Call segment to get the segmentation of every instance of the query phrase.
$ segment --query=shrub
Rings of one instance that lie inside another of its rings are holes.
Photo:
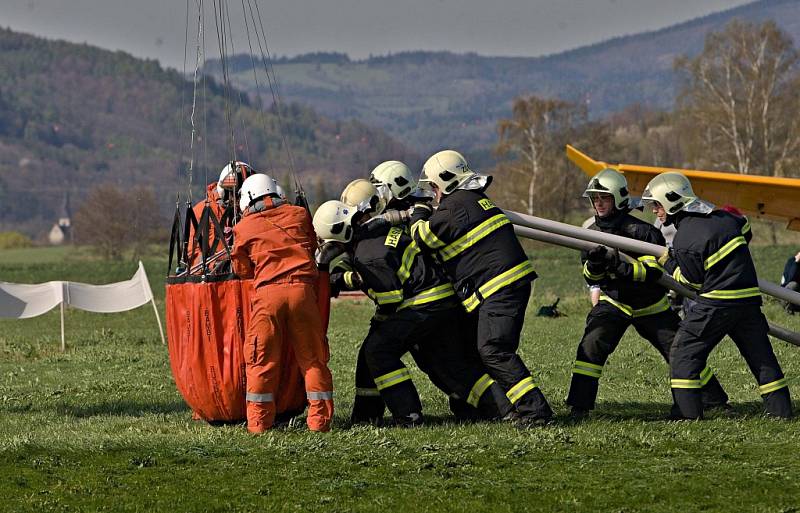
[[[25,248],[33,246],[31,239],[24,234],[14,231],[6,231],[4,232],[0,232],[0,249],[4,249]]]

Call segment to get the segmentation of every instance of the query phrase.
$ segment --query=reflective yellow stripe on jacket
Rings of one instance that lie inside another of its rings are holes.
[[[436,249],[443,248],[446,244],[435,235],[430,228],[429,221],[418,221],[412,226],[411,230],[412,236],[419,236],[426,245],[432,249]]]
[[[662,297],[662,299],[652,305],[639,309],[634,309],[630,306],[613,299],[604,294],[601,294],[599,299],[609,303],[621,310],[622,312],[631,317],[635,318],[660,313],[669,309],[669,300],[666,295]]]
[[[707,258],[704,262],[704,269],[707,270],[720,261],[738,247],[748,244],[743,236],[738,236],[727,243],[716,252]]]
[[[510,221],[503,213],[493,216],[472,229],[464,235],[455,241],[441,249],[439,253],[444,262],[451,259],[472,246],[502,226],[510,223]]]
[[[455,295],[455,291],[451,283],[446,283],[446,284],[431,288],[419,293],[413,297],[402,302],[398,309],[400,310],[408,307],[431,303]]]
[[[473,294],[462,302],[467,312],[475,310],[480,304],[481,298],[486,299],[502,288],[511,284],[534,272],[532,264],[527,258],[525,261],[493,278],[489,280],[478,288],[478,292]]]
[[[703,285],[695,283],[689,281],[682,273],[680,267],[677,267],[674,271],[672,277],[681,284],[686,285],[698,291]]]
[[[728,299],[739,299],[758,296],[760,295],[760,289],[756,286],[751,288],[733,290],[715,290],[699,294],[702,296],[713,299],[727,300]]]
[[[412,267],[416,257],[420,252],[421,250],[416,241],[412,240],[410,244],[405,248],[401,260],[401,265],[397,272],[397,275],[401,283],[405,283],[410,276]]]
[[[372,289],[368,289],[367,293],[369,297],[373,299],[377,304],[382,305],[397,303],[403,302],[403,294],[402,290],[395,290],[384,292],[377,292]]]
[[[588,262],[589,261],[585,262],[583,268],[583,275],[591,280],[598,281],[602,279],[607,275],[604,271],[602,274],[594,274],[589,271],[588,266]]]

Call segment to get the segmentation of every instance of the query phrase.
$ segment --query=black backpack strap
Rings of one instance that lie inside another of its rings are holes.
[[[175,272],[172,267],[173,261],[173,257],[177,257],[177,262],[180,264],[183,260],[181,255],[181,251],[183,247],[181,235],[183,231],[181,224],[181,211],[179,203],[176,208],[170,233],[170,239],[167,276],[168,276]]]

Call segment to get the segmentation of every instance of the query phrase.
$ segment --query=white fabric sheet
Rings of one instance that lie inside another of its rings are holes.
[[[125,311],[137,308],[151,301],[153,296],[143,265],[139,261],[139,268],[130,280],[104,285],[93,285],[75,282],[55,281],[39,284],[19,284],[0,282],[0,318],[28,318],[41,315],[56,307],[61,303],[88,311],[102,313],[112,313]]]

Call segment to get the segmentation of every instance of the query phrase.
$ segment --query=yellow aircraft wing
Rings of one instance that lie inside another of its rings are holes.
[[[717,205],[733,205],[748,215],[776,220],[786,221],[788,229],[800,231],[800,179],[747,175],[733,173],[691,170],[622,164],[610,164],[595,160],[568,144],[566,148],[567,157],[590,177],[601,170],[611,167],[625,174],[631,194],[640,195],[649,181],[658,174],[669,171],[678,171],[690,178],[695,194]]]

